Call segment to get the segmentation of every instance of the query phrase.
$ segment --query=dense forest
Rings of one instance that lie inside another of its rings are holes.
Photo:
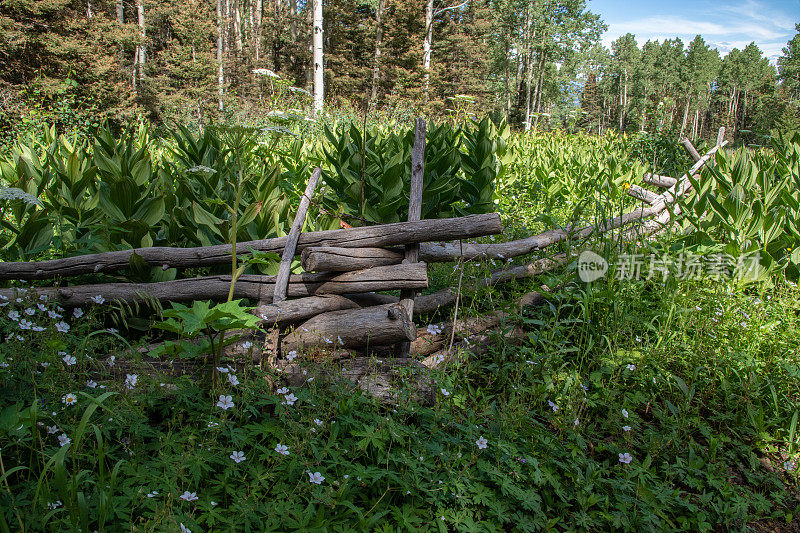
[[[738,142],[759,143],[774,126],[792,129],[797,124],[800,89],[800,36],[790,40],[775,68],[754,43],[723,57],[699,35],[687,44],[678,39],[639,43],[631,33],[620,37],[608,49],[599,42],[606,25],[584,0],[324,0],[322,22],[325,102],[329,109],[376,110],[393,113],[422,111],[441,115],[496,112],[520,128],[646,131],[667,127],[693,138],[704,137],[723,125]],[[141,116],[158,123],[177,121],[202,124],[227,120],[250,124],[277,110],[310,109],[313,86],[313,0],[1,0],[0,9],[0,130],[6,138],[34,123],[53,122],[65,129],[107,118],[120,124]]]

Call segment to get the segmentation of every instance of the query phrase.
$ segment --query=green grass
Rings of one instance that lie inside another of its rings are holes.
[[[761,517],[787,522],[796,514],[797,474],[783,464],[797,459],[798,361],[798,288],[786,283],[763,294],[729,291],[725,285],[607,281],[589,286],[572,284],[545,307],[521,316],[529,335],[520,345],[497,339],[491,351],[434,374],[440,390],[435,406],[425,407],[404,399],[396,406],[382,406],[356,390],[327,382],[315,364],[308,364],[310,382],[290,390],[299,400],[289,407],[269,386],[271,376],[257,368],[237,371],[238,386],[225,382],[207,391],[195,379],[158,374],[147,361],[136,362],[113,335],[95,335],[81,347],[84,334],[100,328],[94,311],[74,322],[68,335],[55,336],[52,326],[23,342],[5,342],[0,437],[4,476],[0,508],[10,531],[18,528],[17,515],[27,530],[87,529],[153,531],[178,530],[181,523],[193,530],[462,530],[466,531],[562,529],[591,530],[742,529]],[[0,322],[4,337],[19,330],[7,317],[8,305]],[[220,394],[231,394],[234,407],[224,410],[216,406]],[[61,397],[77,392],[77,405],[65,406]],[[139,375],[132,391],[124,386],[126,375]],[[76,356],[77,363],[67,366],[60,351]],[[318,472],[326,479],[317,486],[307,473]],[[237,464],[229,456],[241,450],[247,459]],[[57,437],[65,433],[72,442],[60,448]],[[197,501],[181,500],[183,492],[197,493]],[[275,452],[278,443],[289,447],[289,456]],[[57,500],[64,504],[51,512],[46,505]],[[619,462],[625,452],[633,457],[629,465]],[[89,378],[107,388],[87,388]],[[488,441],[485,450],[476,445],[481,436]],[[37,310],[36,323],[47,322]]]
[[[619,281],[610,276],[589,285],[576,281],[572,266],[565,271],[465,294],[459,316],[504,309],[510,313],[502,332],[521,324],[525,336],[513,340],[497,333],[488,351],[479,356],[464,352],[457,362],[432,373],[438,393],[433,406],[419,405],[413,390],[401,389],[397,405],[382,405],[347,382],[333,381],[328,364],[299,357],[308,375],[303,386],[288,387],[277,372],[226,361],[234,368],[207,381],[177,360],[174,366],[135,351],[157,335],[135,308],[109,313],[110,303],[86,307],[81,317],[31,295],[19,302],[0,302],[0,531],[181,531],[181,525],[193,531],[534,531],[547,529],[585,531],[744,530],[767,521],[774,527],[797,527],[800,388],[800,289],[777,271],[769,282],[745,286],[729,281],[667,279]],[[482,238],[482,242],[516,238],[576,220],[586,222],[611,216],[631,205],[623,184],[644,171],[625,138],[521,136],[513,138],[496,201],[507,229],[504,236]],[[522,293],[539,287],[563,285],[543,306],[519,311],[511,302]],[[431,291],[458,283],[459,270],[450,263],[430,266]],[[501,265],[497,261],[474,261],[465,265],[465,284]],[[652,252],[677,246],[667,234]],[[452,308],[417,322],[447,320]],[[120,333],[107,329],[135,322],[137,329]],[[21,319],[32,321],[41,331],[20,328]],[[222,409],[220,397],[231,395],[232,408]],[[77,404],[64,403],[74,393]]]

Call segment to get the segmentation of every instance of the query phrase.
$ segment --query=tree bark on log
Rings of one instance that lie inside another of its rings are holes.
[[[43,279],[128,269],[134,253],[150,266],[161,266],[164,270],[174,267],[181,268],[198,267],[230,263],[232,249],[231,245],[215,245],[206,247],[186,248],[155,247],[109,252],[34,262],[0,262],[0,279]],[[308,247],[335,246],[350,248],[377,247],[387,247],[434,240],[457,240],[501,233],[502,227],[499,215],[494,213],[447,219],[430,219],[373,226],[302,233],[298,239],[297,251],[301,251]],[[257,251],[282,253],[287,240],[286,236],[277,238],[242,242],[237,244],[237,252],[244,256],[252,249]]]
[[[324,312],[352,309],[361,307],[358,303],[344,296],[331,294],[322,296],[313,296],[283,301],[278,303],[258,305],[252,312],[264,321],[263,326],[268,327],[296,322],[307,319]]]
[[[304,249],[301,255],[301,262],[304,270],[311,272],[329,272],[350,271],[379,266],[399,264],[403,261],[404,254],[382,248],[353,248],[331,247],[313,247]]]
[[[411,157],[412,166],[411,173],[409,208],[407,221],[412,222],[420,220],[422,211],[424,161],[426,140],[426,124],[424,119],[418,117],[415,126],[414,140]],[[414,302],[417,292],[413,289],[402,289],[400,296],[400,305],[404,310],[409,321],[413,324]],[[404,263],[411,264],[419,262],[420,249],[418,243],[410,243],[405,246]],[[407,342],[402,342],[396,348],[396,356],[407,356],[411,345]]]
[[[640,187],[634,184],[626,191],[628,195],[643,201],[649,205],[653,205],[657,200],[659,195],[642,187]]]
[[[336,348],[361,348],[367,346],[384,346],[414,340],[416,333],[413,323],[408,317],[400,304],[388,304],[379,306],[328,312],[317,315],[299,326],[282,340],[282,353],[292,350],[298,350],[329,347]]]
[[[91,305],[93,297],[100,296],[107,301],[140,301],[150,297],[159,301],[224,300],[229,295],[231,275],[219,275],[153,283],[116,283],[44,288],[37,288],[35,293],[47,296],[66,306]],[[410,288],[422,289],[427,287],[427,269],[424,263],[376,267],[354,272],[291,275],[288,287],[288,295],[294,297],[328,294],[344,294]],[[233,297],[263,300],[271,300],[276,276],[243,275],[239,278],[235,286]],[[0,295],[15,299],[19,289],[0,289]]]
[[[291,271],[291,264],[295,254],[299,238],[305,221],[308,208],[321,174],[321,169],[317,166],[313,171],[299,204],[295,218],[289,231],[276,278],[275,288],[273,298],[273,304],[286,300],[286,292]]]
[[[695,161],[693,162],[698,162],[701,158],[700,154],[698,153],[696,149],[688,138],[682,138],[681,143],[690,156]]]
[[[643,180],[644,183],[664,188],[669,188],[675,185],[679,181],[675,178],[668,176],[651,173],[647,173],[643,175]]]

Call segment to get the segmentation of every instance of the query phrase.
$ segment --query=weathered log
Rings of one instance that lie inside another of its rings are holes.
[[[263,325],[267,327],[305,320],[324,312],[360,308],[359,304],[345,296],[331,294],[320,296],[312,296],[290,300],[286,300],[278,303],[258,305],[252,312],[264,321]]]
[[[300,235],[306,218],[306,214],[309,206],[310,200],[314,193],[321,174],[321,169],[317,166],[312,173],[300,202],[298,208],[294,221],[286,238],[286,242],[277,274],[273,299],[273,303],[277,303],[285,300],[287,288],[291,271],[291,264],[294,257]]]
[[[696,149],[688,138],[684,138],[680,141],[684,148],[689,154],[695,162],[699,161],[701,158],[700,154],[698,153]]]
[[[408,222],[420,220],[422,208],[426,124],[423,118],[418,118],[416,122],[414,140],[411,157],[412,163],[412,173],[411,177]],[[414,302],[417,292],[413,289],[402,289],[400,296],[400,305],[404,310],[409,321],[413,324]],[[410,243],[405,245],[404,263],[412,264],[419,262],[419,243]],[[400,357],[409,355],[410,343],[402,342],[397,346],[395,355]]]
[[[646,173],[643,177],[642,181],[648,184],[664,188],[668,188],[674,186],[678,181],[676,178],[668,176],[651,173]]]
[[[404,254],[382,248],[354,248],[332,247],[310,247],[302,251],[301,262],[304,270],[311,272],[351,271],[378,266],[400,264],[404,258]]]
[[[628,195],[643,201],[651,205],[655,203],[659,195],[658,194],[641,187],[634,184],[626,191]]]
[[[282,352],[312,348],[327,347],[359,348],[367,346],[379,346],[395,344],[399,342],[415,340],[416,332],[413,323],[399,304],[387,304],[379,306],[322,313],[305,322],[284,338],[282,344]]]
[[[207,247],[185,248],[153,247],[85,255],[37,262],[0,262],[0,279],[43,279],[128,269],[134,253],[147,265],[165,268],[186,268],[223,264],[231,261],[232,245],[216,245]],[[298,239],[297,252],[312,246],[337,246],[349,248],[383,247],[435,240],[449,240],[469,238],[501,233],[502,229],[499,215],[494,213],[447,219],[430,219],[373,226],[302,233]],[[246,255],[250,250],[281,253],[288,238],[278,238],[242,242],[237,244],[237,254]]]
[[[54,299],[67,306],[91,305],[93,297],[102,296],[105,301],[138,301],[151,298],[161,301],[222,300],[228,297],[231,275],[219,275],[152,283],[114,283],[61,287],[37,288],[36,292]],[[288,295],[294,297],[328,294],[342,294],[399,289],[411,287],[421,289],[427,287],[427,269],[424,263],[376,267],[355,272],[337,273],[309,273],[291,276],[288,287]],[[275,276],[244,275],[239,278],[234,289],[234,298],[271,299],[274,290]],[[9,298],[14,297],[18,289],[0,289],[0,294]]]
[[[507,338],[523,338],[525,334],[520,328],[516,327],[505,333],[496,328],[508,316],[501,311],[480,317],[469,319],[459,326],[460,330],[456,332],[461,336],[459,347],[466,347],[475,354],[483,353],[486,349],[486,345],[493,332],[501,333]],[[447,338],[444,334],[431,335],[426,344],[418,339],[415,343],[419,345],[420,351],[419,355],[426,356],[422,364],[429,368],[437,368],[452,360],[457,352],[446,349],[442,337]],[[545,294],[533,291],[525,294],[516,301],[517,307],[521,309],[525,307],[540,305],[545,302]],[[443,333],[446,329],[452,328],[452,324],[442,326]],[[552,292],[550,288],[544,287],[544,292]],[[492,330],[491,333],[480,335],[488,330]]]
[[[475,290],[484,287],[489,287],[519,279],[535,276],[552,270],[567,263],[569,258],[566,254],[559,254],[551,258],[545,258],[533,261],[527,264],[495,271],[489,276],[466,285],[464,289]],[[440,308],[447,307],[454,304],[456,299],[456,290],[449,287],[430,294],[419,296],[415,302],[415,314],[425,314],[434,312]]]
[[[692,185],[686,176],[695,174],[727,141],[720,145],[714,147],[696,163],[685,175],[666,191],[659,196],[652,206],[638,208],[599,224],[573,228],[553,229],[531,237],[515,241],[493,244],[469,244],[462,247],[457,244],[434,243],[422,244],[420,248],[421,260],[428,262],[447,262],[457,260],[460,255],[466,260],[485,258],[494,258],[505,259],[527,254],[566,240],[570,238],[580,240],[593,235],[603,234],[636,221],[648,218],[662,212],[680,196],[686,193]]]

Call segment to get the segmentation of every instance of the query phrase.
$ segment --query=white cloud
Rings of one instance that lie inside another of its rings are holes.
[[[751,42],[755,42],[773,64],[781,54],[786,42],[793,37],[795,30],[795,22],[793,18],[756,0],[747,0],[726,5],[710,4],[706,6],[696,5],[696,17],[691,18],[680,15],[656,15],[630,20],[608,20],[608,30],[602,37],[603,44],[610,48],[611,43],[620,36],[630,32],[635,35],[640,46],[649,39],[661,41],[678,37],[687,45],[698,34],[703,36],[709,44],[725,55],[734,48],[741,49]]]

